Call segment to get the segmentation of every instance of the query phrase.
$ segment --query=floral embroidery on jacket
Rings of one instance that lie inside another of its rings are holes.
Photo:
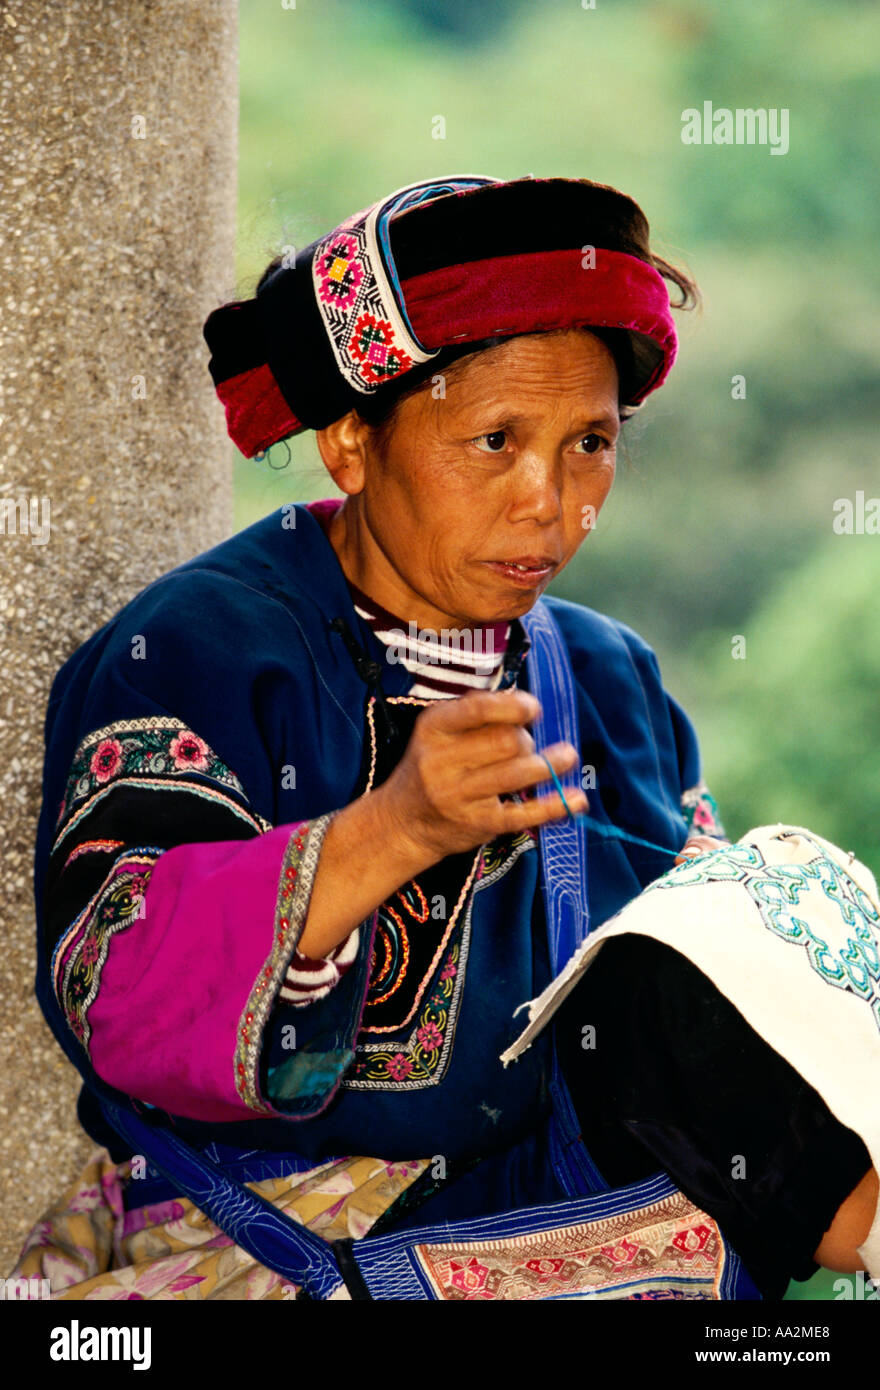
[[[726,839],[726,832],[721,821],[717,804],[705,783],[702,781],[682,795],[681,806],[687,826],[688,837],[702,835]]]
[[[107,958],[112,937],[129,928],[143,915],[145,890],[160,850],[141,849],[120,855],[99,889],[78,919],[60,940],[53,956],[53,975],[55,991],[70,1027],[88,1054],[91,1032],[88,1020],[88,1012],[99,991],[101,974]]]
[[[471,917],[474,893],[503,877],[512,867],[522,853],[535,848],[535,839],[529,831],[501,838],[482,848],[475,881],[456,921],[440,963],[420,1001],[419,1010],[406,1037],[386,1042],[364,1041],[377,1030],[363,1030],[355,1044],[356,1058],[341,1084],[346,1088],[370,1090],[415,1089],[438,1084],[442,1079],[450,1059],[463,988],[470,937]]]
[[[180,721],[156,716],[148,718],[120,721],[92,732],[83,739],[75,753],[56,825],[61,823],[77,803],[121,776],[166,777],[197,773],[243,795],[244,790],[238,778],[201,738]]]
[[[442,1060],[453,1000],[458,991],[461,944],[455,940],[450,947],[445,963],[423,1005],[408,1043],[358,1047],[358,1056],[344,1084],[358,1081],[430,1084]]]

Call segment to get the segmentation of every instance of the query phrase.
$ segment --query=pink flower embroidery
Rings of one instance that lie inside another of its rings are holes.
[[[105,739],[99,744],[90,761],[89,768],[99,784],[107,783],[116,773],[122,761],[123,751],[121,744],[117,740]]]
[[[387,1070],[390,1077],[396,1081],[402,1081],[411,1073],[413,1065],[411,1059],[401,1052],[393,1056],[389,1061],[387,1065]]]
[[[431,1022],[422,1026],[417,1033],[418,1041],[425,1052],[433,1052],[441,1046],[443,1041],[443,1034],[435,1023]]]
[[[323,301],[342,308],[349,308],[355,301],[364,277],[362,268],[357,257],[357,241],[352,237],[342,235],[334,239],[328,250],[321,255],[316,263],[319,280],[318,294]]]
[[[99,946],[96,938],[90,936],[84,941],[82,949],[82,963],[87,966],[92,965],[97,961],[99,953]]]
[[[441,981],[454,978],[457,973],[457,966],[450,960],[444,967],[439,977]]]
[[[169,751],[178,770],[188,767],[198,771],[204,771],[208,766],[208,755],[210,751],[207,744],[193,733],[187,731],[183,731],[172,740],[169,746]]]
[[[362,377],[369,383],[378,384],[409,369],[413,364],[411,358],[394,344],[393,326],[387,321],[365,311],[358,318],[349,348],[350,356],[359,363]]]
[[[702,801],[695,806],[693,820],[693,824],[704,827],[707,829],[713,829],[715,824],[713,816],[708,806]]]
[[[487,1267],[481,1264],[475,1256],[464,1262],[450,1261],[448,1280],[449,1284],[461,1291],[467,1297],[472,1297],[483,1288],[489,1272]]]

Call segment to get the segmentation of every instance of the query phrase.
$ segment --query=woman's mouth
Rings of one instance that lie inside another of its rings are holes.
[[[557,566],[555,561],[546,557],[525,556],[514,560],[485,561],[489,568],[510,582],[524,588],[534,587],[548,578]]]

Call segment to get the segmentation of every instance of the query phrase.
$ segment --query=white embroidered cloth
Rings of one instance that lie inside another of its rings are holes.
[[[875,878],[860,861],[807,829],[780,824],[751,830],[736,843],[691,859],[657,880],[591,936],[541,995],[520,1007],[528,1011],[528,1026],[501,1058],[505,1066],[522,1053],[545,1026],[609,937],[632,931],[648,935],[676,949],[693,962],[735,1006],[754,1030],[818,1092],[837,1119],[862,1137],[875,1169],[880,1170],[880,899]],[[880,1202],[870,1231],[859,1251],[871,1277],[880,1278]]]

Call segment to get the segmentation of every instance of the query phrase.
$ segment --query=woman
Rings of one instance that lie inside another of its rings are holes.
[[[797,1245],[747,1271],[723,1231],[692,1204],[688,1166],[671,1181],[644,1145],[636,1158],[614,1116],[614,1086],[598,1118],[570,1057],[577,1040],[543,1034],[513,1070],[497,1060],[515,1036],[514,1009],[546,987],[590,927],[606,921],[682,856],[720,843],[690,721],[663,689],[653,653],[631,629],[583,607],[539,597],[584,541],[611,488],[621,421],[666,379],[677,349],[664,276],[692,303],[692,282],[651,252],[644,214],[622,193],[584,180],[466,178],[414,185],[355,216],[286,264],[270,265],[253,300],[220,307],[205,324],[213,376],[234,440],[248,457],[304,428],[315,428],[322,459],[344,500],[285,508],[151,584],[70,658],[52,687],[36,879],[41,945],[37,995],[61,1046],[83,1075],[79,1119],[110,1154],[32,1237],[18,1272],[54,1274],[59,1296],[282,1296],[291,1264],[262,1245],[245,1265],[223,1211],[191,1175],[213,1165],[330,1238],[503,1213],[580,1200],[602,1250],[606,1196],[633,1236],[662,1199],[674,1238],[637,1279],[612,1259],[583,1286],[604,1296],[772,1296],[801,1268],[871,1165],[863,1145],[812,1095],[801,1116],[802,1149],[819,1128],[843,1154]],[[710,1222],[714,1235],[699,1278],[668,1260]],[[668,986],[700,1000],[713,986],[672,950]],[[468,1269],[447,1261],[433,1296],[469,1296]],[[783,1092],[800,1081],[790,1068],[775,1077]],[[590,1154],[590,1129],[604,1148],[599,1168]],[[742,1020],[725,1019],[728,1036],[746,1037]],[[157,1170],[143,1179],[137,1164],[145,1151]]]

